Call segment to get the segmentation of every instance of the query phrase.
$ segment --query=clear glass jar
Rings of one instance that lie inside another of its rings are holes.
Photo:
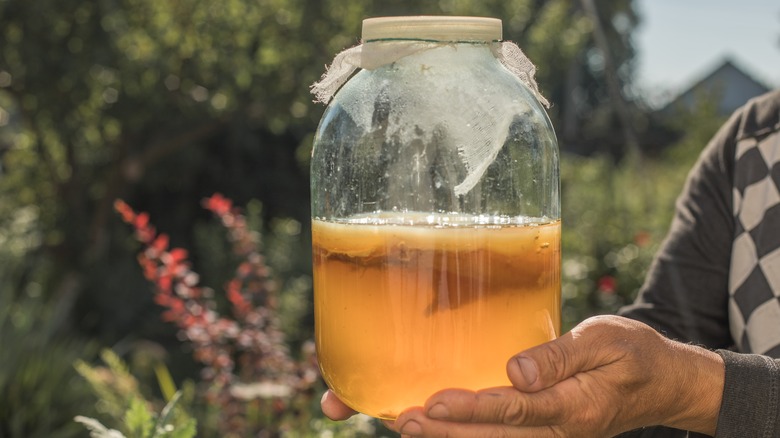
[[[311,167],[312,221],[316,345],[322,374],[329,387],[351,408],[375,417],[393,419],[406,407],[422,405],[433,392],[450,387],[477,389],[510,384],[505,371],[506,362],[514,353],[557,337],[560,330],[560,213],[558,146],[550,121],[533,91],[499,61],[501,20],[469,17],[383,17],[364,20],[361,59],[364,67],[337,92],[323,115],[315,137]]]

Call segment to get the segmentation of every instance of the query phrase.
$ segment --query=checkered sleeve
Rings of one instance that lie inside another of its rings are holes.
[[[764,354],[774,357],[780,356],[780,233],[778,229],[780,223],[780,134],[774,132],[766,135],[746,137],[738,140],[736,154],[736,169],[733,187],[735,230],[732,251],[729,285],[730,299],[729,303],[730,331],[740,352]]]

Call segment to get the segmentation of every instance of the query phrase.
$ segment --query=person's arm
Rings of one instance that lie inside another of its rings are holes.
[[[740,354],[725,350],[712,351],[691,345],[669,340],[642,323],[615,316],[605,316],[587,320],[559,339],[519,354],[508,362],[506,369],[514,387],[491,388],[475,392],[455,389],[444,390],[432,396],[423,407],[412,408],[402,413],[395,422],[385,422],[389,427],[405,435],[447,438],[493,436],[534,437],[607,437],[623,431],[636,430],[639,436],[655,436],[660,429],[643,427],[659,424],[674,428],[685,437],[685,429],[719,437],[772,437],[780,435],[780,361],[760,355]],[[334,397],[324,404],[341,409],[343,405]]]
[[[778,362],[767,357],[752,355],[741,355],[725,350],[733,348],[735,342],[729,330],[728,287],[732,240],[735,235],[734,203],[733,198],[735,180],[740,178],[735,170],[735,158],[739,141],[754,142],[761,140],[769,147],[777,140],[767,140],[767,136],[775,136],[780,122],[780,90],[751,102],[735,113],[719,131],[704,151],[690,174],[684,190],[678,200],[675,216],[668,236],[657,256],[635,303],[621,310],[619,314],[645,322],[671,338],[716,349],[725,361],[726,376],[717,436],[780,436],[780,423],[778,419],[777,388],[780,377]],[[659,437],[686,436],[659,429],[635,431],[623,437]]]
[[[725,350],[713,351],[666,339],[644,324],[618,317],[590,318],[561,338],[519,354],[508,362],[507,371],[514,387],[491,388],[476,392],[453,389],[442,391],[431,397],[424,406],[407,410],[387,426],[405,435],[448,438],[490,436],[537,437],[604,437],[632,429],[643,435],[642,427],[658,424],[720,437],[775,437],[780,429],[780,361],[759,355],[740,354]],[[646,429],[650,437],[659,432],[657,428]],[[340,404],[335,398],[328,402]]]
[[[780,360],[757,354],[741,354],[726,350],[717,350],[725,364],[725,383],[716,436],[717,438],[744,437],[780,437]]]
[[[661,248],[656,255],[643,285],[634,303],[621,309],[618,314],[644,322],[670,338],[683,342],[691,342],[711,348],[727,348],[734,344],[729,332],[728,313],[728,280],[731,248],[734,225],[732,206],[732,185],[736,140],[740,127],[741,114],[735,114],[718,132],[708,144],[689,173],[685,186],[678,198],[672,223]],[[662,427],[650,427],[624,433],[620,438],[679,438],[700,436],[686,431]]]
[[[718,132],[704,150],[689,174],[685,187],[678,198],[674,217],[665,241],[656,256],[635,302],[619,311],[620,315],[645,322],[672,339],[684,342],[692,342],[712,348],[727,348],[734,345],[729,332],[728,311],[728,281],[732,241],[735,228],[732,207],[732,184],[736,141],[741,123],[740,114],[735,114]]]

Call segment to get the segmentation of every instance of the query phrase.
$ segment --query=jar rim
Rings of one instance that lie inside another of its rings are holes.
[[[387,17],[376,17],[363,19],[362,37],[363,43],[381,40],[402,40],[406,39],[457,42],[493,42],[502,40],[502,21],[496,18],[465,16],[391,16]]]

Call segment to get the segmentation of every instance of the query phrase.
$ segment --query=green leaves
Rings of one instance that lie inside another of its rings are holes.
[[[157,425],[154,417],[147,407],[146,402],[134,396],[130,401],[130,405],[124,416],[124,424],[131,437],[146,438],[151,435],[152,431],[157,429]]]
[[[105,348],[100,355],[107,367],[91,366],[82,361],[76,364],[77,371],[89,382],[98,398],[100,407],[108,415],[120,430],[110,429],[95,419],[79,416],[74,420],[83,424],[90,430],[91,436],[98,438],[191,438],[197,434],[197,423],[179,403],[182,398],[182,391],[176,391],[158,415],[152,409],[153,403],[144,397],[137,382],[122,359],[111,350]],[[164,391],[170,390],[172,382],[162,378],[160,383]]]
[[[154,433],[148,438],[190,438],[196,435],[196,421],[191,418],[180,419],[179,423],[176,427],[171,423],[174,409],[181,397],[181,392],[177,392],[174,396],[163,409],[158,418],[154,426]],[[141,438],[147,438],[145,436]]]
[[[110,429],[95,419],[81,416],[74,417],[74,421],[81,423],[90,431],[90,436],[94,438],[191,438],[197,435],[196,421],[190,417],[176,424],[172,422],[171,414],[180,397],[180,392],[175,397],[165,407],[157,418],[147,409],[147,402],[139,398],[133,398],[130,402],[130,406],[124,417],[124,428],[127,433],[126,435],[115,429]]]

